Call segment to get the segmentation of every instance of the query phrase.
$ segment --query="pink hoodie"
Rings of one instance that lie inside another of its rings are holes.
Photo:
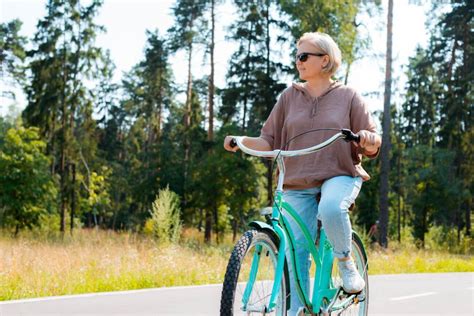
[[[301,83],[295,83],[284,90],[280,96],[270,115],[262,128],[260,137],[266,140],[273,149],[295,150],[309,147],[320,143],[338,132],[334,130],[327,130],[311,132],[295,138],[287,144],[289,140],[298,135],[313,129],[324,128],[331,128],[338,129],[347,128],[356,133],[362,129],[376,133],[376,126],[367,106],[360,95],[351,88],[335,82],[319,97],[313,98]],[[324,180],[340,175],[361,176],[365,181],[371,178],[361,165],[362,154],[365,154],[363,149],[352,144],[341,140],[322,150],[313,154],[297,157],[285,158],[285,165],[286,169],[284,185],[284,189],[302,189],[320,186]],[[374,158],[379,154],[377,153],[368,158]]]

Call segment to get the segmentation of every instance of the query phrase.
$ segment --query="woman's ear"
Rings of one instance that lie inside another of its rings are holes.
[[[323,55],[322,68],[323,69],[327,68],[327,67],[329,63],[329,56],[325,55],[324,57]]]

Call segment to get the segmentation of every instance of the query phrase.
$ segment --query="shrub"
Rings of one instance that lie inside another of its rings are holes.
[[[474,252],[472,240],[473,241],[472,237],[466,236],[464,231],[461,231],[458,239],[458,233],[456,228],[451,228],[439,226],[430,227],[425,237],[425,248],[439,251],[446,250],[451,253],[466,254],[471,254]]]
[[[55,211],[55,201],[57,194],[54,178],[49,171],[50,160],[45,153],[46,143],[41,140],[38,128],[26,128],[19,126],[8,130],[0,146],[0,226],[14,228],[16,236],[22,229],[27,228],[31,229],[38,226],[39,220],[42,215],[49,215]]]
[[[152,205],[152,208],[149,212],[151,217],[145,224],[144,231],[147,233],[151,233],[159,242],[166,243],[171,242],[173,243],[178,241],[181,233],[182,226],[180,218],[180,206],[179,208],[180,201],[179,196],[168,188],[160,190],[155,200]]]

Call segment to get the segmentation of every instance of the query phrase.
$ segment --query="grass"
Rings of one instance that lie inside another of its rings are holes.
[[[203,244],[201,234],[193,230],[186,230],[183,234],[182,241],[176,245],[159,245],[149,238],[137,234],[90,230],[77,230],[72,237],[68,234],[63,239],[25,233],[14,239],[4,234],[0,234],[0,301],[25,298],[147,288],[156,287],[221,283],[233,243],[227,236],[220,245],[207,246]],[[390,250],[372,249],[369,253],[371,274],[474,271],[474,256],[453,255],[446,252],[419,250],[407,246],[395,245]]]
[[[453,272],[474,272],[474,257],[472,256],[451,254],[447,252],[437,251],[431,251],[416,249],[391,249],[387,250],[377,250],[369,252],[369,274],[388,274],[411,273],[430,273]]]

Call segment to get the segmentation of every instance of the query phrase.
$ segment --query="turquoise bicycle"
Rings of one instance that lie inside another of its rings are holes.
[[[283,182],[285,173],[284,158],[309,154],[320,150],[341,139],[357,142],[360,138],[349,130],[344,129],[321,144],[305,149],[289,151],[278,150],[270,151],[257,151],[249,148],[242,144],[243,137],[236,137],[234,143],[244,152],[252,156],[276,158],[279,174],[273,207],[264,209],[262,213],[267,218],[267,222],[255,221],[248,224],[252,229],[245,232],[235,246],[228,263],[223,286],[220,311],[220,315],[285,315],[290,306],[290,295],[298,295],[303,303],[305,315],[367,315],[369,291],[367,256],[362,241],[356,233],[352,233],[352,256],[359,272],[365,281],[366,287],[359,293],[347,293],[343,290],[332,248],[319,221],[315,242],[311,237],[309,230],[290,204],[283,199]],[[294,234],[289,225],[289,220],[282,214],[282,208],[293,218],[305,236],[305,244],[316,267],[314,277],[312,293],[308,293],[299,282],[301,273],[298,268],[298,258],[295,254],[295,245]],[[288,263],[295,267],[293,277],[296,281],[297,293],[290,293]],[[285,250],[288,246],[290,255],[288,259]]]

